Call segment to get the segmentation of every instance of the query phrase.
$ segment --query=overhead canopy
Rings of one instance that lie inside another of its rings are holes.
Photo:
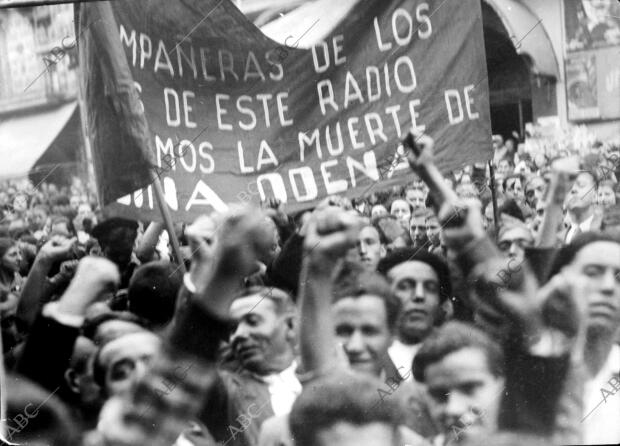
[[[518,54],[530,56],[532,64],[532,73],[560,78],[558,64],[551,42],[540,20],[524,5],[514,0],[484,0],[496,12],[508,32]]]
[[[35,113],[10,118],[0,122],[0,178],[19,177],[27,175],[32,168],[56,139],[76,110],[77,102],[73,101],[55,108]]]

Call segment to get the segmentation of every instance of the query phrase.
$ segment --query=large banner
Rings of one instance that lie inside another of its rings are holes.
[[[426,131],[436,140],[436,154],[440,169],[446,171],[491,158],[488,84],[479,0],[437,1],[401,0],[359,1],[348,16],[323,41],[308,49],[298,48],[304,29],[292,29],[284,45],[269,39],[228,0],[134,0],[112,2],[120,40],[138,88],[152,135],[152,155],[164,187],[167,201],[176,219],[187,221],[210,210],[225,210],[231,203],[258,202],[273,197],[285,202],[289,213],[311,207],[328,195],[340,194],[352,197],[407,182],[410,175],[399,141],[411,127]],[[159,218],[151,186],[119,199],[114,211],[146,218]],[[106,151],[100,138],[92,151]]]

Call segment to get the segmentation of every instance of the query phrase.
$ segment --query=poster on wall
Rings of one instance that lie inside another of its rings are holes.
[[[568,110],[568,116],[569,120],[581,120],[596,119],[600,117],[600,112],[598,104],[598,98],[596,57],[594,53],[588,53],[571,56],[566,59],[566,78]]]
[[[597,61],[598,87],[600,114],[602,119],[611,119],[620,118],[620,47],[598,50],[596,55]]]
[[[572,52],[620,45],[620,3],[616,0],[564,0],[565,22],[565,35],[567,52]]]

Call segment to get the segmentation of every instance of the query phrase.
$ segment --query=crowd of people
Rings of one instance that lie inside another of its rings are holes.
[[[260,209],[231,207],[229,213],[204,215],[190,225],[177,224],[175,235],[182,245],[182,258],[176,260],[162,223],[102,217],[90,189],[76,178],[68,188],[50,184],[6,183],[0,192],[0,313],[4,374],[3,444],[67,446],[161,445],[166,446],[340,446],[617,444],[620,440],[620,243],[620,146],[597,143],[578,153],[569,148],[536,154],[512,138],[493,137],[494,157],[490,163],[475,163],[441,178],[433,161],[434,141],[426,135],[414,135],[419,152],[407,152],[413,180],[402,187],[375,191],[354,199],[330,196],[314,209],[288,216],[285,205],[271,200]]]

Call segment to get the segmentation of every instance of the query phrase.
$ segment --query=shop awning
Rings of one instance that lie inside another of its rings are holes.
[[[9,118],[0,122],[0,178],[19,177],[27,175],[32,168],[51,145],[64,128],[76,109],[78,103],[74,101],[55,108]]]
[[[484,0],[496,12],[508,32],[518,54],[529,56],[532,62],[532,73],[540,75],[551,76],[560,79],[558,64],[550,39],[545,30],[541,19],[537,18],[526,6],[514,0]]]

